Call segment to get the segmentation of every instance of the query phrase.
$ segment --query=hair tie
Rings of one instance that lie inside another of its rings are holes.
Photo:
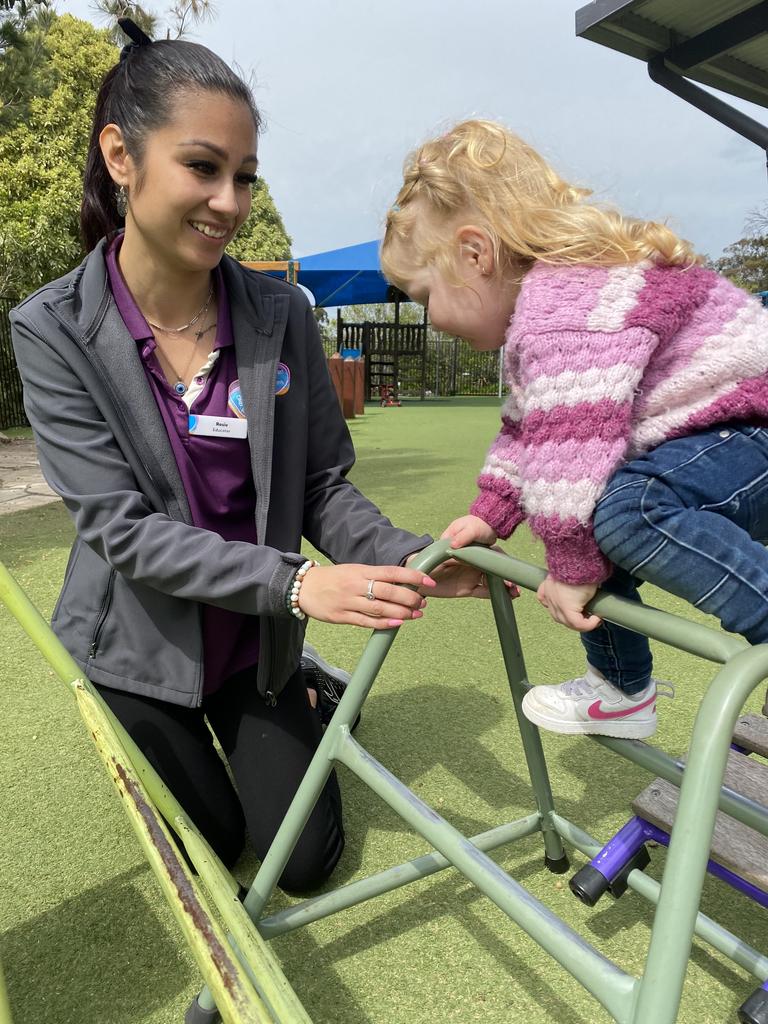
[[[154,41],[131,19],[126,17],[118,18],[118,25],[128,38],[132,41],[123,46],[120,55],[121,62],[128,58],[135,50],[149,45]]]

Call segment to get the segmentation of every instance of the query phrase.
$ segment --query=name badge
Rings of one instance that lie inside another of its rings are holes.
[[[188,425],[190,435],[205,436],[219,436],[243,439],[247,437],[247,420],[241,418],[221,417],[202,415],[190,415]]]

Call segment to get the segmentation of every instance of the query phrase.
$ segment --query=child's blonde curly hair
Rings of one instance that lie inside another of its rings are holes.
[[[499,272],[523,271],[537,261],[553,264],[584,264],[611,266],[647,260],[674,265],[691,265],[699,261],[690,245],[663,224],[627,217],[616,210],[585,201],[590,191],[566,183],[534,149],[499,123],[482,120],[467,120],[416,150],[405,162],[403,185],[387,218],[380,260],[385,276],[405,292],[413,270],[435,263],[447,279],[456,278],[452,238],[454,229],[469,219],[490,232]]]

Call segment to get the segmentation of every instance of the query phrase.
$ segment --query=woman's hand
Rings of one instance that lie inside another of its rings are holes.
[[[405,584],[422,588],[428,593],[435,593],[436,582],[420,571],[397,566],[375,566],[359,564],[341,564],[332,566],[315,566],[307,571],[303,579],[298,600],[300,610],[310,617],[330,623],[355,625],[371,629],[382,629],[400,626],[405,620],[421,618],[426,602],[419,592],[408,589]]]
[[[602,620],[598,615],[584,613],[584,608],[594,596],[598,588],[597,584],[570,585],[555,579],[548,575],[537,590],[537,599],[546,608],[555,621],[577,631],[591,631],[601,624]]]
[[[478,569],[457,559],[451,558],[432,570],[433,587],[428,593],[430,597],[443,598],[469,597],[478,598],[489,598],[490,594],[485,573]],[[520,593],[518,587],[510,581],[505,581],[510,597],[515,599]],[[406,565],[410,564],[421,552],[417,552],[409,556]]]
[[[485,521],[473,515],[466,515],[454,520],[443,532],[440,539],[452,539],[451,547],[455,549],[468,546],[474,543],[491,546],[497,541],[497,534]]]

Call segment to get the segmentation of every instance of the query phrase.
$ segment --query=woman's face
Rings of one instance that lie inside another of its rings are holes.
[[[174,270],[200,271],[212,269],[219,263],[225,248],[249,214],[251,205],[251,188],[256,176],[257,140],[253,118],[247,105],[220,93],[197,91],[177,93],[173,106],[173,120],[147,135],[141,167],[129,158],[126,162],[129,195],[125,243],[155,263],[159,261]]]

